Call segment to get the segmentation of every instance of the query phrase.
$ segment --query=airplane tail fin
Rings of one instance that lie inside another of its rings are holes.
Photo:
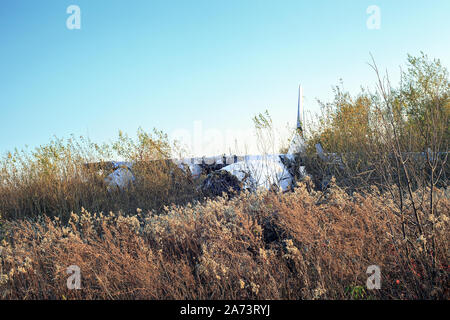
[[[301,84],[299,87],[298,103],[297,122],[296,132],[291,142],[288,153],[291,154],[299,153],[303,151],[305,147],[304,143],[303,134],[304,130],[303,111],[303,90]]]

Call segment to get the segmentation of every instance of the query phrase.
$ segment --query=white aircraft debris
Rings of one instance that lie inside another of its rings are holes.
[[[293,178],[281,160],[279,155],[269,155],[265,156],[249,156],[243,161],[232,164],[221,169],[229,172],[238,178],[243,184],[243,189],[255,190],[262,188],[269,190],[274,186],[280,187],[282,191],[288,190],[292,184]]]
[[[195,158],[175,159],[170,160],[185,172],[190,174],[194,179],[199,177],[206,170],[214,172],[220,170],[226,171],[237,178],[242,184],[244,189],[248,189],[253,191],[260,188],[271,189],[275,186],[285,191],[291,188],[294,178],[294,173],[290,169],[290,165],[295,159],[295,155],[305,152],[305,143],[303,137],[303,108],[302,87],[299,86],[298,110],[297,115],[297,129],[289,147],[288,154],[284,154],[247,156],[222,156]],[[111,162],[114,171],[105,178],[105,182],[110,190],[117,189],[122,190],[135,181],[135,177],[132,170],[133,163],[129,162]],[[306,175],[305,167],[300,167],[298,174],[302,176]]]
[[[113,160],[112,165],[115,170],[105,178],[105,182],[109,191],[116,189],[122,190],[128,186],[136,180],[133,174],[132,169],[133,163],[129,162],[114,162]]]

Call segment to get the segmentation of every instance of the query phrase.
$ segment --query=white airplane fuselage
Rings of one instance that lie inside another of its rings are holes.
[[[293,138],[287,154],[232,156],[223,156],[192,158],[178,159],[171,159],[177,166],[184,171],[191,174],[194,179],[199,177],[203,173],[206,166],[214,167],[228,172],[238,178],[243,184],[244,189],[256,190],[260,188],[269,189],[275,185],[284,191],[288,190],[292,185],[294,178],[288,169],[286,163],[294,161],[295,155],[303,152],[305,148],[304,140],[302,136],[303,126],[303,106],[302,87],[299,85],[298,111],[297,114],[297,129]],[[109,188],[116,188],[123,189],[135,180],[132,168],[134,163],[128,162],[112,162],[116,170],[106,177],[105,181]],[[306,174],[304,167],[300,167],[300,175]]]

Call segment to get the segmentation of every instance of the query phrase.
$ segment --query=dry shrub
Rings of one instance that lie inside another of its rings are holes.
[[[0,294],[3,299],[283,299],[448,299],[449,208],[450,200],[444,192],[436,190],[435,216],[427,217],[423,214],[425,238],[417,240],[413,218],[406,221],[406,241],[402,234],[400,218],[391,197],[377,192],[349,195],[333,184],[324,194],[310,190],[308,181],[299,185],[294,192],[282,194],[263,192],[253,194],[245,192],[230,199],[226,196],[207,200],[203,203],[166,207],[159,213],[139,211],[130,217],[122,214],[91,214],[84,210],[77,214],[72,214],[68,225],[57,219],[43,218],[36,222],[21,220],[3,222],[4,238],[1,245]],[[382,290],[362,290],[360,295],[350,294],[352,288],[365,287],[368,265],[379,265],[382,272]],[[81,290],[69,290],[66,286],[66,267],[77,264],[81,270]],[[407,218],[413,214],[406,208]]]
[[[156,129],[151,135],[139,129],[136,140],[120,133],[117,140],[110,144],[98,145],[82,137],[64,140],[55,138],[49,143],[31,150],[15,151],[4,156],[0,161],[0,214],[7,219],[27,218],[34,219],[41,215],[61,217],[66,223],[71,212],[80,212],[82,207],[91,212],[104,212],[115,211],[134,212],[137,207],[147,210],[160,210],[164,205],[172,203],[183,204],[200,197],[191,179],[171,162],[167,161],[173,149],[166,135]],[[133,171],[137,181],[124,190],[108,190],[104,178],[114,170],[107,165],[109,160],[119,160],[134,162]]]

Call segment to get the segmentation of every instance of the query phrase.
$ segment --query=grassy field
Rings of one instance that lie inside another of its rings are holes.
[[[0,165],[0,299],[449,299],[449,238],[450,198],[448,188],[449,167],[447,162],[450,138],[450,87],[447,71],[438,62],[423,56],[409,58],[402,84],[395,88],[380,75],[377,93],[360,92],[355,98],[337,86],[334,101],[324,104],[324,113],[304,132],[307,147],[302,159],[309,176],[297,180],[294,190],[283,193],[272,191],[244,192],[212,198],[206,197],[198,187],[206,176],[196,180],[169,162],[159,161],[173,156],[177,149],[160,130],[149,133],[140,130],[134,140],[121,133],[115,143],[99,145],[83,138],[56,139],[31,151],[14,151],[3,156]],[[112,159],[135,161],[135,183],[125,190],[107,190],[104,179],[109,172],[85,164]],[[369,290],[366,286],[368,266],[377,265],[381,270],[381,289]],[[67,286],[69,266],[78,266],[81,274],[81,290],[70,290]],[[314,147],[318,141],[335,158],[328,161],[317,158]],[[259,125],[258,130],[272,129]]]
[[[449,224],[450,200],[443,192],[436,192],[436,210],[440,215],[424,217],[423,225],[428,236],[417,239],[413,220],[406,222],[407,239],[403,238],[400,212],[393,210],[392,197],[376,192],[349,195],[333,184],[324,195],[312,190],[306,181],[298,186],[293,193],[277,194],[266,192],[251,194],[245,192],[231,199],[220,197],[200,204],[168,207],[158,214],[137,210],[135,215],[123,215],[119,213],[94,214],[84,210],[71,216],[68,225],[57,219],[43,218],[35,222],[24,220],[5,222],[1,247],[2,255],[0,294],[3,299],[306,299],[448,299],[449,251]],[[367,268],[372,264],[381,267],[381,290],[366,290]],[[67,276],[66,267],[77,264],[81,271],[81,290],[68,290],[66,284]]]

